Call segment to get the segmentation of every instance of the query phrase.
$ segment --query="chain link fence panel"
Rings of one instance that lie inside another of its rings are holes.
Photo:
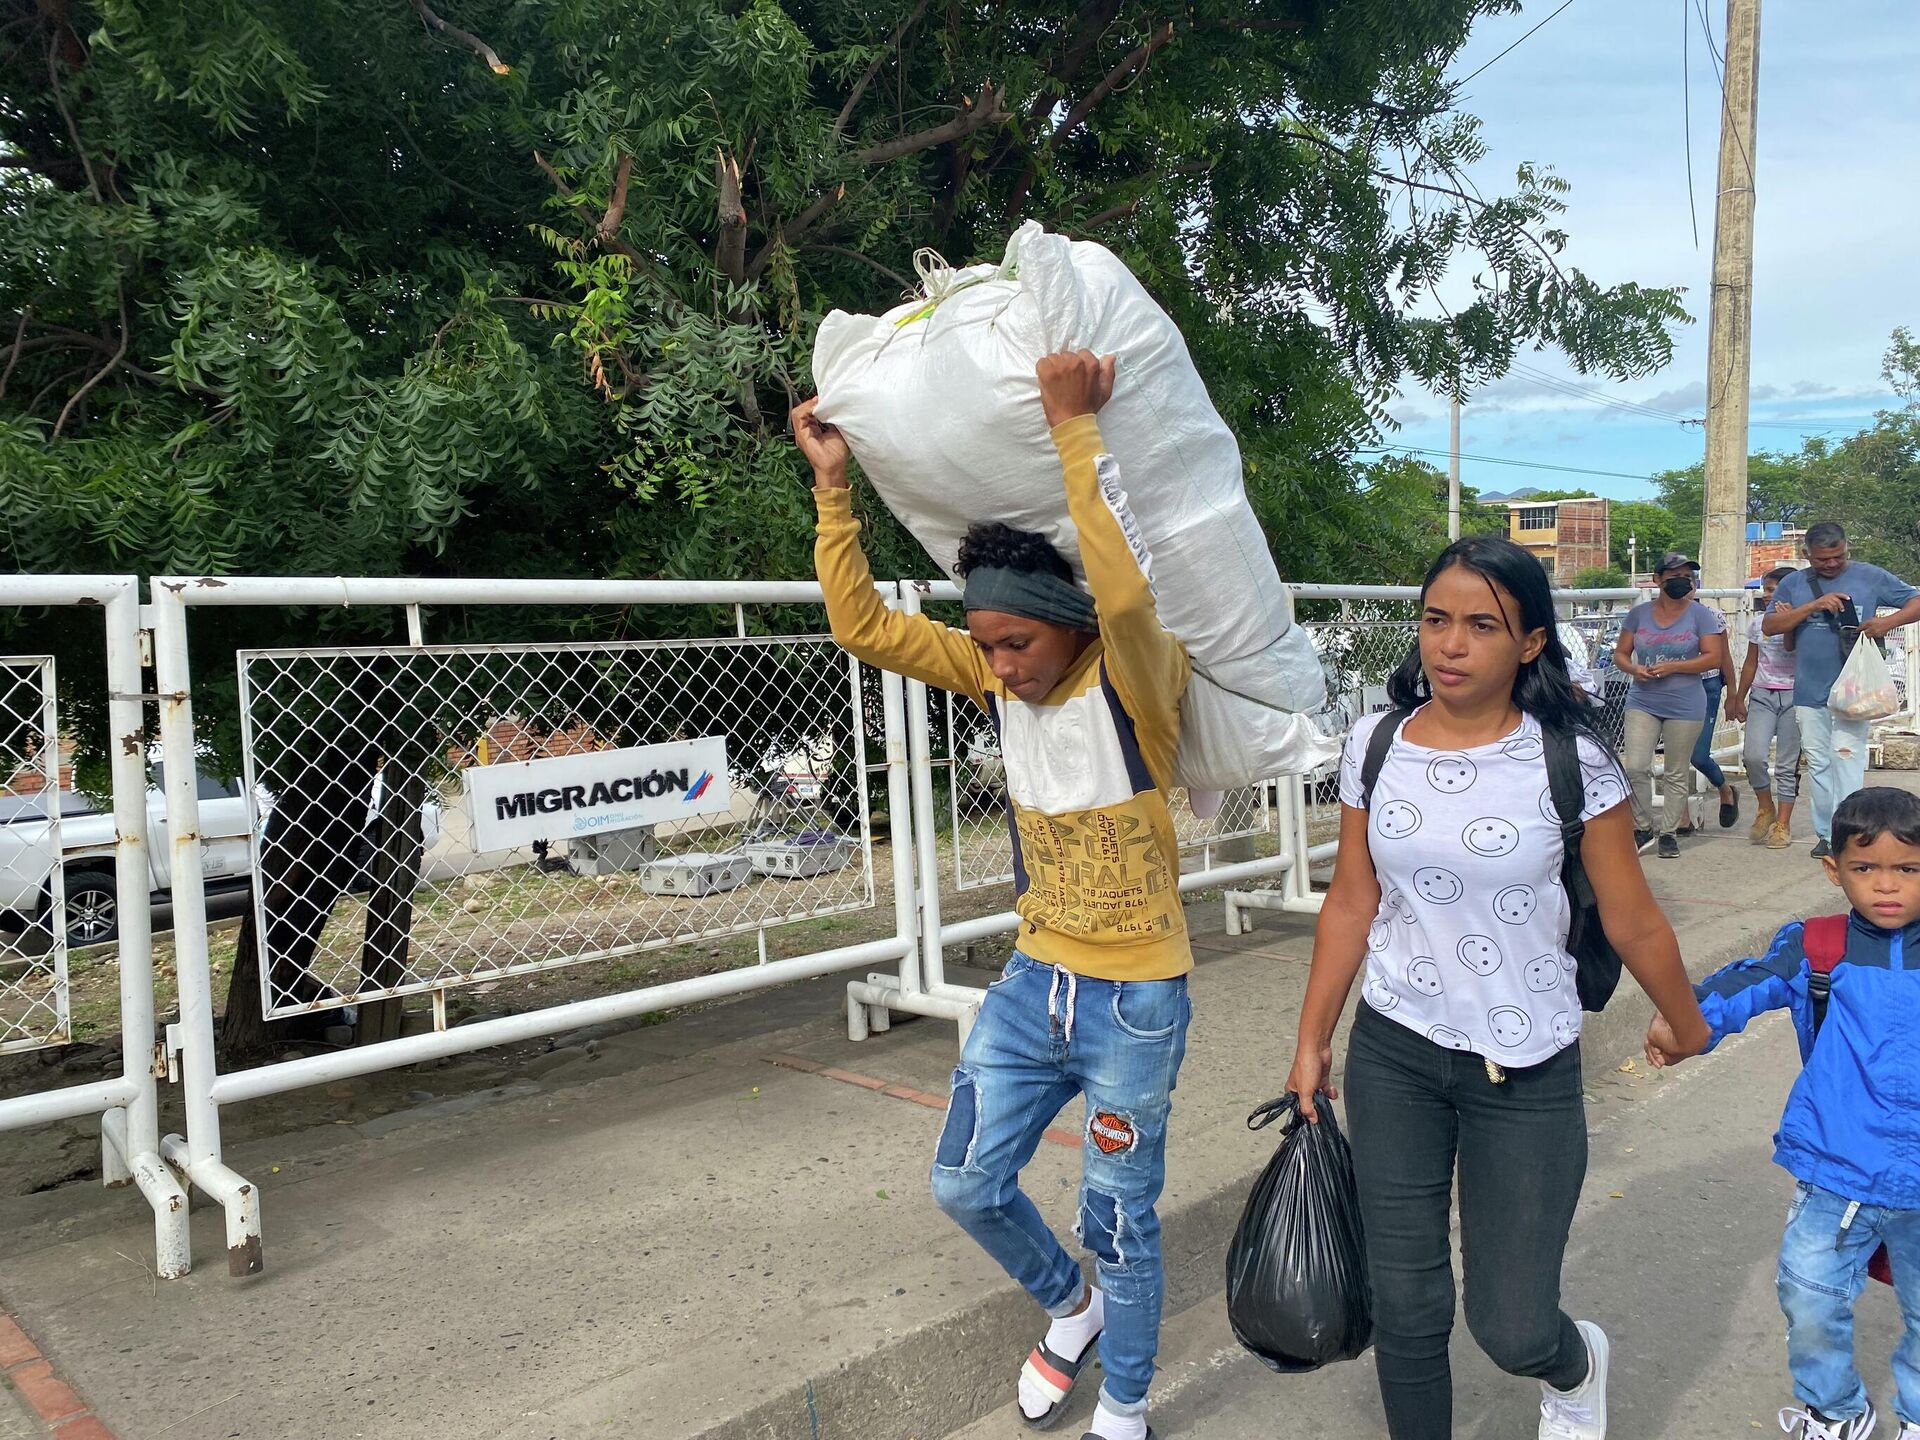
[[[71,1039],[67,959],[68,933],[62,867],[62,796],[54,665],[50,657],[0,657],[0,1054],[64,1045]]]
[[[255,935],[268,1016],[437,990],[868,908],[876,901],[871,849],[868,742],[880,739],[858,667],[827,635],[488,647],[435,646],[251,651],[239,655],[246,788],[254,808]],[[693,768],[636,774],[644,760],[625,751],[674,744]],[[628,823],[638,809],[593,812],[607,800],[641,802],[692,809],[644,826]],[[724,741],[724,768],[709,766],[704,784],[693,741]],[[524,781],[483,772],[530,762]],[[540,763],[580,757],[564,777]]]

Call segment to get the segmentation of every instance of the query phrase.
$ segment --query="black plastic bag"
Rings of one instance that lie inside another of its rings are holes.
[[[1298,1374],[1360,1355],[1372,1341],[1371,1300],[1363,1233],[1350,1150],[1324,1094],[1317,1099],[1318,1125],[1299,1115],[1297,1097],[1291,1092],[1254,1110],[1246,1123],[1255,1130],[1286,1116],[1282,1142],[1252,1188],[1228,1253],[1226,1272],[1228,1315],[1236,1339],[1272,1370]]]

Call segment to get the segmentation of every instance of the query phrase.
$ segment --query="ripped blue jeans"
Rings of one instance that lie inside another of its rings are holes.
[[[1165,1130],[1191,1012],[1185,978],[1118,983],[1074,974],[1016,952],[999,981],[989,988],[954,1075],[952,1097],[931,1176],[936,1202],[1055,1318],[1070,1313],[1082,1299],[1081,1267],[1049,1229],[1017,1181],[1058,1112],[1079,1092],[1087,1099],[1080,1131],[1083,1171],[1076,1236],[1093,1254],[1106,1308],[1100,1347],[1105,1403],[1117,1413],[1141,1413],[1155,1365],[1164,1288],[1160,1228],[1155,1206],[1165,1179]]]

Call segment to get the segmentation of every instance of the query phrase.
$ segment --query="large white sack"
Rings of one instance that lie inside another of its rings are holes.
[[[1311,768],[1331,757],[1334,745],[1300,717],[1326,703],[1323,672],[1244,495],[1238,445],[1212,405],[1177,328],[1120,261],[1101,245],[1066,240],[1029,221],[1009,240],[1002,264],[955,271],[921,261],[925,295],[878,317],[834,312],[820,326],[813,363],[822,419],[839,427],[883,501],[949,576],[965,529],[984,519],[1046,534],[1084,580],[1075,530],[1066,514],[1058,460],[1039,401],[1035,365],[1047,353],[1076,347],[1119,356],[1117,386],[1099,421],[1147,548],[1160,618],[1188,647],[1197,675],[1184,712],[1178,779],[1199,788],[1220,789]]]

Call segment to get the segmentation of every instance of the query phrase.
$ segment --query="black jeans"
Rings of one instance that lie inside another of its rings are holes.
[[[1578,1046],[1493,1083],[1480,1056],[1447,1049],[1363,1005],[1352,1032],[1346,1071],[1346,1103],[1373,1290],[1377,1371],[1391,1440],[1444,1440],[1452,1434],[1452,1391],[1447,1349],[1456,1307],[1449,1244],[1450,1200],[1457,1160],[1467,1323],[1478,1344],[1501,1369],[1570,1390],[1587,1378],[1589,1362],[1584,1339],[1559,1306],[1563,1253],[1587,1165],[1587,1137]]]

